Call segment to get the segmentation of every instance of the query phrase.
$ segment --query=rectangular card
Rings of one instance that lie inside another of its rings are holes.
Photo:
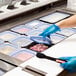
[[[64,36],[69,36],[76,33],[76,29],[69,28],[66,28],[62,29],[63,30],[56,32],[59,34],[66,35]]]
[[[61,20],[70,16],[70,14],[59,12],[57,11],[53,13],[46,16],[40,18],[40,20],[51,23],[55,23]]]
[[[57,33],[50,35],[50,40],[53,41],[51,42],[55,44],[65,39],[66,37],[62,35],[56,34]]]

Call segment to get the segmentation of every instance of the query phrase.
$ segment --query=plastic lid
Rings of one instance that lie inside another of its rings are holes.
[[[45,44],[50,45],[51,45],[51,41],[48,37],[38,36],[34,36],[30,37],[31,40],[37,43]]]

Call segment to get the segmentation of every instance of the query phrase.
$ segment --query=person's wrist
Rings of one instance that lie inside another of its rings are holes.
[[[65,24],[66,26],[67,24],[65,20],[63,20],[61,21],[56,23],[56,25],[57,25],[61,28],[66,28]]]
[[[57,24],[53,24],[53,25],[57,31],[61,31],[59,26]]]

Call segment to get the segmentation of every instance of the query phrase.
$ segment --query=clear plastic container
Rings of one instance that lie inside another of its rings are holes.
[[[65,13],[56,11],[56,12],[50,14],[46,16],[40,18],[41,21],[43,21],[51,23],[55,23],[61,20],[70,16],[70,14]]]
[[[9,31],[3,31],[5,32],[1,32],[0,35],[0,39],[2,39],[4,41],[10,41],[20,36],[19,34]]]
[[[21,34],[25,34],[32,30],[32,29],[29,28],[23,25],[19,25],[19,26],[13,28],[10,30],[17,32]]]
[[[60,29],[62,30],[57,32],[57,33],[62,35],[69,36],[70,36],[76,33],[76,30],[71,28],[63,28],[65,29]]]
[[[3,43],[5,44],[0,45],[0,53],[2,53],[6,55],[11,55],[11,53],[16,51],[18,48],[16,45],[14,45],[7,43]]]
[[[50,25],[51,24],[47,23],[37,20],[35,20],[30,22],[26,24],[25,23],[25,27],[32,28],[30,29],[36,30],[34,29],[43,30],[46,28],[50,26]]]
[[[12,41],[11,42],[11,43],[16,45],[20,47],[25,46],[27,46],[33,42],[34,41],[31,41],[29,37],[25,36],[20,36],[22,37],[19,37],[15,39]]]
[[[31,36],[39,36],[42,32],[43,31],[35,30],[31,30],[33,31],[29,31],[26,35]]]
[[[54,33],[55,34],[52,34],[51,33],[50,38],[53,44],[54,43],[55,44],[60,42],[66,38],[65,36]]]
[[[35,54],[35,52],[28,49],[20,49],[20,50],[12,53],[11,56],[17,59],[22,61],[26,61],[33,57]]]

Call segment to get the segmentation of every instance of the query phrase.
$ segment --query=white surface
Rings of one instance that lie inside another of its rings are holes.
[[[21,5],[20,6],[20,2],[17,2],[15,5],[15,7],[19,7],[16,9],[12,10],[8,10],[7,7],[9,5],[4,6],[1,8],[0,9],[2,11],[4,11],[4,13],[0,13],[0,20],[2,20],[11,16],[13,16],[21,13],[24,12],[37,8],[48,4],[52,2],[59,1],[57,0],[39,0],[39,2],[31,2],[27,0],[28,4],[29,2],[30,4],[25,6]]]
[[[34,76],[30,74],[21,70],[23,69],[19,67],[17,68],[16,68],[5,75],[3,76]]]
[[[45,54],[50,56],[55,57],[69,56],[76,56],[76,34],[75,34],[71,36],[62,42],[57,44],[45,51],[44,52]],[[43,59],[44,60],[40,59],[37,59],[39,58],[35,57],[27,61],[20,65],[21,67],[25,67],[25,66],[29,65],[43,71],[47,73],[47,75],[45,76],[56,76],[64,69],[60,67],[59,63],[58,63],[51,61]],[[17,68],[5,74],[4,76],[12,76],[10,75],[17,76],[25,76],[23,75],[27,76],[25,74],[25,72],[19,70],[21,69]]]

